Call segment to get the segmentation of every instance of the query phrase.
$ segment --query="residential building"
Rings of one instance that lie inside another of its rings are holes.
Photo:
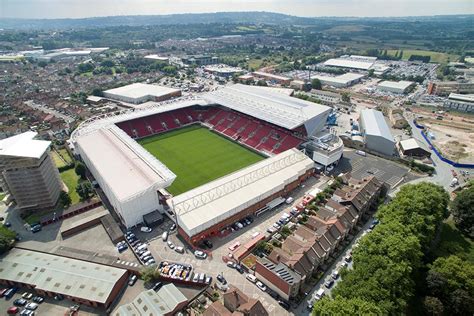
[[[229,316],[233,315],[252,316],[268,316],[269,314],[263,305],[260,301],[256,299],[250,298],[239,289],[231,284],[228,291],[223,294],[223,303],[217,301],[213,303],[204,311],[203,316]]]
[[[366,213],[371,208],[375,206],[382,191],[384,184],[378,180],[374,175],[360,180],[353,178],[349,180],[348,184],[341,189],[337,189],[331,198],[340,204],[349,206],[352,205],[357,211],[360,216]]]
[[[282,263],[278,263],[276,264],[265,258],[258,258],[255,265],[255,276],[264,283],[272,290],[274,291],[285,300],[289,300],[290,298],[295,297],[299,293],[302,281],[302,279],[300,275]]]
[[[39,209],[52,207],[56,205],[62,188],[62,186],[58,171],[50,155],[50,149],[51,142],[47,141],[34,139],[37,133],[30,131],[1,140],[0,141],[0,187],[11,195],[15,201],[18,209]]]

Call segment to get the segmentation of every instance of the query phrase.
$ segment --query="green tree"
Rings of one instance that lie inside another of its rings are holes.
[[[160,275],[160,273],[155,264],[150,266],[146,266],[141,269],[140,272],[141,279],[146,283],[150,283],[155,281],[159,279]]]
[[[341,100],[344,102],[350,102],[350,94],[347,92],[343,92],[341,95]]]
[[[345,315],[382,315],[382,311],[378,308],[376,304],[357,298],[344,298],[339,296],[332,300],[326,297],[319,301],[314,307],[312,315],[315,316],[322,316]]]
[[[257,86],[267,86],[267,82],[264,80],[258,80],[257,82]]]
[[[79,184],[76,187],[76,191],[82,201],[88,200],[93,194],[93,190],[91,185],[90,182],[86,181],[88,182],[77,183]]]
[[[423,307],[426,314],[427,315],[437,316],[438,315],[443,315],[444,309],[443,303],[437,298],[435,297],[428,296],[424,298],[423,303]]]
[[[75,172],[79,177],[80,175],[81,179],[86,179],[86,166],[81,162],[77,162],[75,168]]]
[[[10,248],[12,244],[12,238],[10,238],[2,234],[0,234],[0,254],[2,254],[8,251]]]
[[[432,263],[431,267],[430,272],[435,271],[446,280],[446,292],[451,293],[458,289],[466,290],[473,298],[474,296],[474,264],[473,264],[454,255],[452,255],[448,257],[441,257],[437,259]]]
[[[373,77],[374,75],[374,69],[369,69],[368,74],[369,77]]]
[[[103,95],[103,93],[101,89],[99,88],[95,88],[93,89],[91,94],[95,96],[102,97]]]
[[[65,208],[68,208],[71,204],[72,203],[71,198],[68,193],[64,192],[66,191],[61,191],[59,197],[60,204]]]
[[[456,197],[453,201],[451,207],[451,213],[457,228],[464,233],[472,237],[474,233],[474,185],[470,185],[469,187],[461,191]]]
[[[316,78],[314,79],[312,79],[311,84],[313,89],[321,90],[322,89],[322,85],[320,80]]]

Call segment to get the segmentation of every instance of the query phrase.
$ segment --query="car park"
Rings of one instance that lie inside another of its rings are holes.
[[[261,291],[266,291],[267,289],[267,288],[262,282],[258,281],[257,280],[256,285]]]
[[[205,259],[207,258],[207,254],[202,251],[196,250],[194,253],[195,257],[199,259]]]

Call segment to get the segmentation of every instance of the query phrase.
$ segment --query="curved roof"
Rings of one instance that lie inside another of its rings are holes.
[[[276,92],[271,91],[269,88],[236,84],[204,94],[201,98],[213,104],[218,104],[257,118],[291,130],[299,126],[316,117],[330,112],[330,107],[303,100]]]
[[[385,120],[382,113],[378,111],[371,109],[361,110],[361,118],[364,128],[364,133],[367,135],[378,136],[386,139],[392,142],[395,142],[389,127]]]

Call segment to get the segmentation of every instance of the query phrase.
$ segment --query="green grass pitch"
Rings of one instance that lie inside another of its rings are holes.
[[[167,190],[172,194],[177,195],[221,177],[255,163],[264,159],[264,157],[198,125],[188,127],[184,128],[159,135],[148,137],[137,141],[141,145],[164,164],[178,176],[173,183]]]

